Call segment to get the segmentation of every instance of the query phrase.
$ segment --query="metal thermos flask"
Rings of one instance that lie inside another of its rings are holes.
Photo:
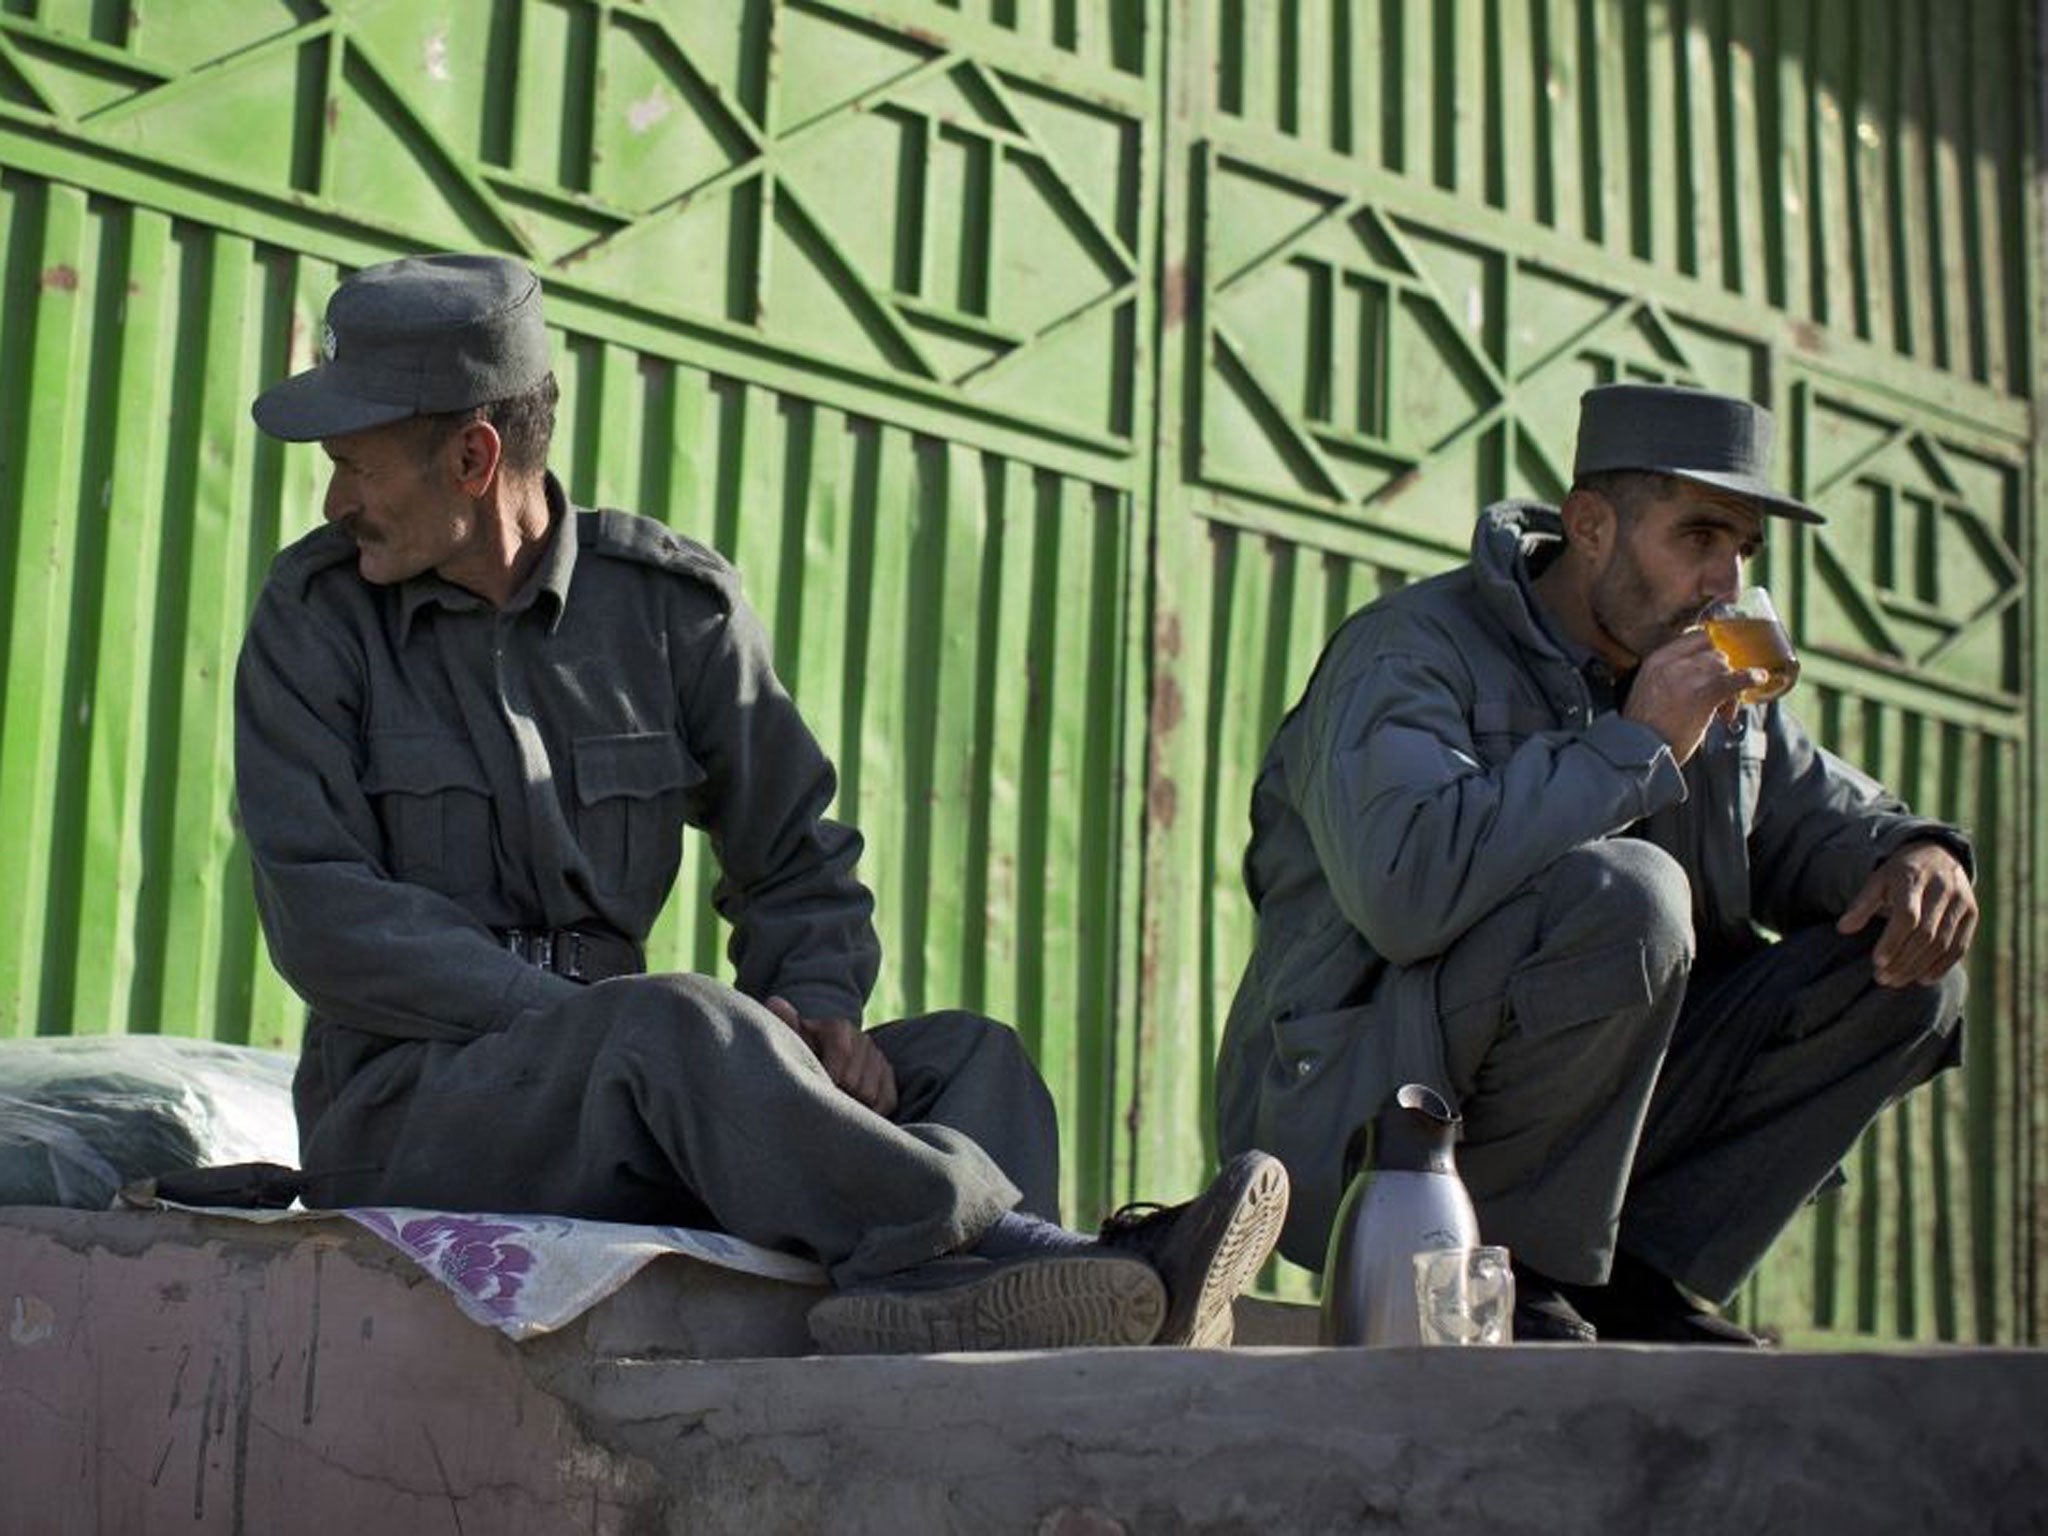
[[[1479,1234],[1475,1210],[1455,1166],[1453,1147],[1460,1120],[1440,1092],[1412,1082],[1399,1088],[1368,1127],[1364,1153],[1334,1219],[1323,1275],[1320,1336],[1323,1345],[1397,1345],[1421,1343],[1413,1255],[1426,1250],[1478,1246]]]

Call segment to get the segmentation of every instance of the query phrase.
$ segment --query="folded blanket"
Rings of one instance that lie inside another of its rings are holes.
[[[825,1271],[815,1262],[720,1233],[674,1226],[642,1226],[544,1216],[435,1212],[393,1207],[322,1211],[195,1207],[157,1200],[155,1206],[211,1217],[263,1223],[345,1217],[392,1245],[447,1288],[464,1315],[517,1341],[562,1327],[620,1287],[650,1261],[666,1254],[678,1254],[720,1267],[798,1284],[825,1285]]]

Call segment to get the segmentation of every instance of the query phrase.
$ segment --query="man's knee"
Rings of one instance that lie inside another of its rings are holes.
[[[1843,972],[1856,991],[1857,1032],[1867,1035],[1881,1033],[1905,1043],[1919,1036],[1957,1038],[1968,993],[1966,969],[1959,964],[1933,980],[1900,988],[1875,983],[1873,953],[1883,929],[1875,922],[1854,934],[1842,935],[1830,924],[1789,936],[1782,944],[1802,944],[1798,958],[1815,974]],[[1806,1027],[1815,1028],[1818,1021],[1810,1021]]]
[[[1563,1036],[1570,1025],[1608,1018],[1618,1023],[1653,1014],[1667,1022],[1674,1012],[1667,1004],[1689,975],[1694,953],[1689,881],[1680,865],[1661,849],[1636,839],[1617,838],[1580,845],[1561,856],[1467,935],[1447,956],[1437,979],[1436,1004],[1454,1086],[1464,1094],[1510,1018],[1519,1021],[1523,1034]],[[1605,1038],[1573,1033],[1578,1049],[1607,1051]],[[1661,1050],[1665,1036],[1643,1037],[1646,1049]]]
[[[1042,1086],[1042,1079],[1015,1029],[990,1018],[962,1010],[946,1010],[883,1024],[871,1033],[898,1075],[923,1068],[949,1080],[968,1070],[998,1074],[1025,1084]]]
[[[1967,973],[1960,964],[1943,974],[1930,988],[1937,994],[1934,1005],[1936,1028],[1947,1034],[1956,1034],[1960,1032],[1962,1017],[1968,994]]]
[[[1579,845],[1560,857],[1535,883],[1546,904],[1546,928],[1567,928],[1592,940],[1639,940],[1653,970],[1682,970],[1690,966],[1695,950],[1690,882],[1682,866],[1661,848],[1637,838],[1617,837]]]
[[[749,1070],[745,1064],[770,1056],[810,1057],[794,1031],[757,1002],[716,981],[694,973],[653,973],[611,980],[590,989],[569,1012],[584,1012],[602,1038],[595,1046],[606,1055],[662,1063],[668,1070],[707,1073]]]
[[[1968,992],[1967,975],[1962,966],[1957,965],[1941,977],[1930,989],[1937,993],[1931,1025],[1937,1040],[1932,1052],[1932,1063],[1926,1075],[1930,1076],[1961,1064],[1963,1048],[1963,1014]]]
[[[1960,1061],[1962,1017],[1968,989],[1966,972],[1959,964],[1931,982],[1904,987],[1876,987],[1876,1012],[1893,1039],[1925,1062],[1924,1070],[1915,1079],[1921,1082]]]
[[[1959,964],[1932,981],[1901,988],[1884,988],[1894,1000],[1893,1012],[1901,1017],[1903,1029],[1946,1037],[1958,1035],[1968,990],[1966,971]]]
[[[1022,1044],[1014,1029],[998,1021],[966,1010],[952,1008],[884,1023],[872,1031],[878,1042],[884,1041],[907,1045],[914,1043],[925,1051],[964,1055],[985,1051],[1024,1056]]]

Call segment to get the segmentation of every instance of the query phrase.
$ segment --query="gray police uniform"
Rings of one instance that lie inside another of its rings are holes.
[[[1458,1158],[1486,1235],[1555,1280],[1601,1284],[1617,1243],[1711,1300],[1729,1296],[1879,1108],[1954,1060],[1964,976],[1902,990],[1876,985],[1868,957],[1882,922],[1845,937],[1831,926],[1874,867],[1907,842],[1937,840],[1969,862],[1969,844],[1953,827],[1911,815],[1872,781],[1816,746],[1778,703],[1743,708],[1735,730],[1716,726],[1682,770],[1654,730],[1619,715],[1610,679],[1547,627],[1527,581],[1561,546],[1561,522],[1551,508],[1508,503],[1482,515],[1468,566],[1389,595],[1346,621],[1274,740],[1255,787],[1246,880],[1258,912],[1256,945],[1227,1023],[1216,1084],[1222,1148],[1264,1147],[1286,1161],[1295,1191],[1282,1251],[1319,1268],[1352,1136],[1401,1081],[1428,1081],[1462,1104],[1466,1130]]]
[[[896,1072],[901,1102],[891,1123],[836,1088],[802,1040],[757,1001],[780,994],[807,1017],[859,1019],[879,962],[869,894],[854,876],[859,835],[825,817],[835,775],[772,671],[765,636],[719,556],[643,517],[573,508],[549,475],[550,541],[533,575],[502,610],[431,574],[388,588],[361,580],[347,533],[323,527],[279,555],[250,622],[237,676],[237,790],[264,928],[278,969],[311,1007],[295,1094],[313,1204],[384,1203],[717,1226],[751,1240],[815,1253],[841,1282],[885,1273],[962,1246],[1011,1206],[1057,1220],[1057,1143],[1051,1099],[1011,1031],[964,1013],[901,1021],[872,1032]],[[707,829],[723,873],[712,899],[732,925],[733,989],[696,975],[624,975],[674,883],[684,823]],[[508,950],[506,930],[581,931],[555,940],[552,970]]]

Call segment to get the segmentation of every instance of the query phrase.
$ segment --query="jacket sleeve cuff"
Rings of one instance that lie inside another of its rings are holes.
[[[1920,843],[1932,843],[1945,849],[1957,858],[1973,882],[1977,877],[1973,843],[1969,837],[1956,827],[1929,819],[1911,818],[1894,829],[1881,839],[1873,868],[1903,848]]]
[[[805,1019],[843,1019],[860,1026],[863,1018],[863,999],[849,990],[812,984],[788,987],[771,994],[781,997],[797,1010],[799,1016]]]

